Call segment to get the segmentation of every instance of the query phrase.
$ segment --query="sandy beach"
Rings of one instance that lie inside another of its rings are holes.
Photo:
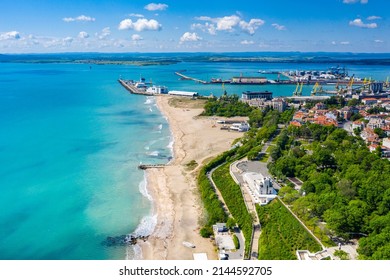
[[[202,238],[199,234],[199,225],[202,218],[202,208],[196,184],[196,175],[199,168],[204,162],[230,148],[233,140],[242,136],[242,133],[222,130],[217,126],[212,118],[206,117],[197,117],[203,109],[183,107],[179,105],[171,106],[172,97],[162,96],[156,96],[157,104],[162,113],[167,119],[174,138],[174,158],[169,165],[163,168],[147,169],[148,190],[154,199],[154,211],[157,216],[157,224],[154,231],[147,242],[140,242],[143,259],[148,260],[193,260],[193,253],[207,253],[208,259],[217,259],[215,248],[210,240]],[[194,159],[198,165],[195,169],[190,169],[185,165]],[[189,248],[182,245],[183,241],[192,242],[197,248]]]

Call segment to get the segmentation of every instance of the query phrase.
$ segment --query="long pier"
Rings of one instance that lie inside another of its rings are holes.
[[[192,80],[199,83],[206,84],[209,82],[202,80],[187,76],[179,72],[175,72],[175,74],[181,77],[182,79],[187,80]]]
[[[138,88],[133,85],[130,84],[124,80],[120,79],[117,81],[126,89],[131,93],[133,94],[146,95],[151,96],[155,95],[151,93],[148,93],[144,90],[142,90]]]

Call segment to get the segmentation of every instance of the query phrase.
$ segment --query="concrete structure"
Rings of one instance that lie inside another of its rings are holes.
[[[273,188],[271,179],[268,177],[264,177],[262,174],[253,172],[247,172],[242,175],[244,181],[247,185],[255,201],[255,203],[259,203],[261,205],[265,205],[275,198],[277,194],[275,189]]]
[[[198,93],[196,92],[181,91],[177,91],[173,90],[174,91],[169,91],[168,93],[169,95],[178,96],[189,97],[193,98],[198,96]]]
[[[255,92],[247,91],[242,93],[242,99],[245,101],[255,99],[260,99],[271,100],[272,98],[272,92],[267,91],[259,92]]]
[[[332,256],[326,251],[328,250],[324,250],[314,253],[309,252],[311,251],[305,250],[297,250],[296,253],[298,260],[317,260],[332,259]]]
[[[231,83],[246,84],[262,84],[267,83],[267,78],[263,77],[245,77],[242,76],[238,77],[234,77],[231,79]]]

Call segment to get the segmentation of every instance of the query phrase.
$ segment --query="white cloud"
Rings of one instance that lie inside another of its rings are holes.
[[[209,21],[213,23],[206,23],[205,25],[197,24],[193,24],[192,28],[201,28],[204,32],[206,29],[209,34],[215,35],[217,31],[224,31],[233,32],[236,27],[240,27],[244,31],[252,35],[254,34],[257,29],[265,23],[265,21],[261,19],[252,19],[248,22],[244,21],[237,15],[232,15],[230,16],[226,16],[218,18],[212,18],[207,16],[203,16],[197,17],[194,19],[204,21]]]
[[[192,30],[196,29],[199,29],[203,31],[203,32],[207,32],[212,35],[216,35],[216,28],[214,24],[206,22],[205,24],[201,24],[199,23],[190,25]]]
[[[163,4],[159,3],[160,4],[153,3],[151,3],[147,5],[144,8],[147,10],[152,11],[161,10],[165,10],[169,7],[168,6],[167,4]]]
[[[254,44],[254,41],[250,40],[251,41],[245,40],[244,40],[240,42],[240,44],[245,45],[250,45]]]
[[[284,25],[280,25],[276,23],[273,23],[272,26],[277,30],[282,31],[286,30],[286,27]]]
[[[210,17],[206,16],[202,16],[198,17],[195,17],[196,20],[206,21],[210,21],[214,20]]]
[[[110,27],[107,27],[103,28],[100,34],[96,33],[95,35],[101,40],[103,40],[107,38],[111,33]]]
[[[218,18],[212,18],[207,16],[203,16],[197,17],[194,19],[204,21],[209,21],[213,23],[206,22],[204,25],[200,24],[193,24],[191,28],[198,28],[215,36],[216,31],[225,31],[232,32],[237,27],[249,34],[253,35],[260,26],[264,25],[265,21],[261,19],[254,18],[247,22],[243,20],[237,15],[233,15],[229,16],[226,16]]]
[[[81,31],[80,33],[79,31],[78,38],[83,39],[89,38],[90,37],[88,33],[84,31]]]
[[[360,3],[359,2],[362,4],[367,4],[368,2],[368,0],[343,0],[343,3],[348,4]]]
[[[336,41],[332,41],[331,44],[333,45],[337,45]]]
[[[133,34],[131,37],[133,41],[139,41],[143,40],[143,36],[142,38],[139,34]]]
[[[383,19],[379,16],[374,16],[376,15],[367,17],[367,20],[376,20]]]
[[[361,19],[356,19],[354,20],[349,22],[349,25],[358,27],[363,28],[368,28],[370,29],[377,28],[377,24],[375,23],[366,23],[368,24],[364,23]]]
[[[253,35],[258,28],[259,27],[263,25],[264,25],[265,21],[260,19],[252,19],[248,22],[242,21],[241,20],[239,24],[242,30],[243,30],[251,35]]]
[[[216,19],[217,28],[215,29],[219,30],[230,31],[240,22],[240,18],[238,16],[234,15],[230,16],[224,16],[226,17]]]
[[[374,40],[375,43],[384,43],[384,41],[379,39]]]
[[[91,22],[96,21],[94,20],[96,19],[89,16],[81,15],[75,18],[70,17],[64,18],[63,17],[63,21],[67,22],[82,21],[87,22]]]
[[[126,19],[120,22],[118,29],[121,30],[126,30],[130,29],[134,30],[138,32],[145,31],[157,31],[161,30],[162,26],[159,22],[153,19],[149,20],[142,18],[134,22],[130,19]]]
[[[21,38],[20,33],[17,31],[9,31],[11,32],[0,33],[0,40],[17,40]]]
[[[339,43],[342,45],[350,45],[350,42],[348,41],[343,41]]]
[[[189,42],[194,42],[202,40],[202,38],[197,35],[197,33],[186,32],[181,36],[180,41],[180,43]]]
[[[145,16],[141,14],[132,13],[128,15],[131,17],[135,17],[142,18]]]

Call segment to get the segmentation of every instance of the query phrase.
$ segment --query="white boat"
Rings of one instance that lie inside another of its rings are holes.
[[[189,242],[185,241],[184,240],[182,244],[187,247],[190,248],[194,248],[197,247],[193,244]]]

